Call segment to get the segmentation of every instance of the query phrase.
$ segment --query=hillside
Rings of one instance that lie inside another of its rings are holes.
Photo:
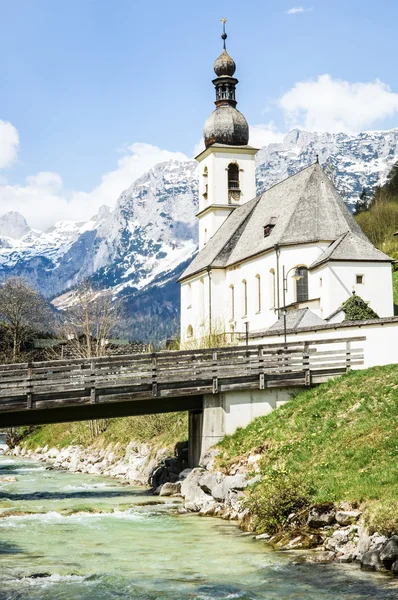
[[[361,505],[371,529],[389,534],[398,532],[398,439],[396,427],[398,420],[398,364],[361,371],[354,371],[336,380],[299,394],[293,400],[268,416],[257,418],[247,428],[237,430],[234,435],[227,436],[220,444],[219,466],[227,471],[246,460],[249,454],[261,453],[260,468],[261,481],[248,494],[248,505],[257,516],[260,530],[274,532],[298,506],[313,503],[336,502],[346,501]],[[272,512],[269,508],[276,505],[278,510]]]

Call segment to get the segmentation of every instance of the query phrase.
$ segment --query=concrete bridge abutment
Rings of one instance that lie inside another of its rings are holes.
[[[256,417],[263,416],[280,407],[296,395],[303,388],[269,388],[262,390],[231,391],[214,394],[207,394],[203,396],[203,411],[190,411],[189,416],[189,462],[191,467],[198,466],[205,453],[227,435],[233,434],[238,427],[245,427]]]

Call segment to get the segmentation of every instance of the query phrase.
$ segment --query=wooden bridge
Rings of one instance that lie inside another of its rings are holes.
[[[0,427],[81,420],[176,411],[202,411],[204,396],[239,390],[264,390],[271,388],[310,386],[344,373],[352,367],[362,365],[364,360],[363,349],[357,346],[365,337],[350,338],[297,343],[243,346],[94,358],[90,359],[74,359],[6,365],[0,365]]]

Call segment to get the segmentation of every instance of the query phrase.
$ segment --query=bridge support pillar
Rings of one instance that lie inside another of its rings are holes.
[[[188,459],[189,467],[193,468],[198,466],[200,461],[202,444],[203,410],[189,411],[189,422],[188,420],[189,427],[188,450]]]
[[[225,396],[225,394],[219,393],[218,394],[204,395],[203,400],[203,423],[202,430],[201,453],[201,457],[214,445],[218,442],[225,436],[226,432]]]

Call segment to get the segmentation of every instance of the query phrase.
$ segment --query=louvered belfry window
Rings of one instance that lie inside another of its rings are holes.
[[[305,267],[298,267],[298,274],[302,277],[296,281],[297,302],[302,302],[308,300],[308,269]]]

